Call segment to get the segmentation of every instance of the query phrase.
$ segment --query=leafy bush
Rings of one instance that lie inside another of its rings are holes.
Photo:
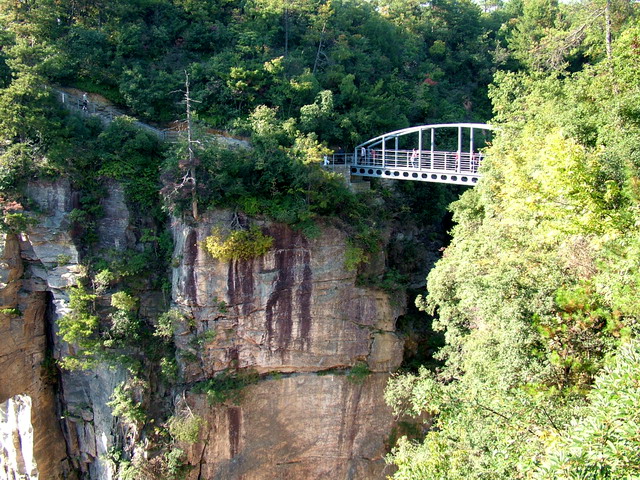
[[[162,377],[168,382],[177,382],[179,375],[179,369],[175,357],[170,357],[172,358],[164,357],[160,360],[160,366]]]
[[[183,450],[176,448],[174,448],[165,454],[166,469],[168,476],[168,480],[178,479],[185,478],[185,472],[188,470],[189,466],[184,464],[184,457],[185,455]]]
[[[127,311],[118,310],[109,315],[111,325],[108,334],[111,338],[103,340],[103,345],[107,347],[137,346],[141,333],[142,321],[136,316]]]
[[[355,384],[362,384],[371,373],[371,372],[366,362],[362,361],[359,361],[351,368],[347,374],[347,380]]]
[[[56,265],[59,266],[63,266],[69,264],[71,260],[71,256],[67,254],[59,254],[56,258]]]
[[[588,395],[589,405],[579,413],[567,428],[561,431],[549,431],[547,436],[547,448],[533,477],[539,480],[627,479],[637,478],[640,470],[640,439],[638,433],[640,425],[640,343],[636,340],[621,347],[619,351],[598,376],[593,389]]]
[[[161,145],[156,137],[136,126],[134,119],[122,117],[113,121],[99,136],[97,140],[102,163],[99,174],[119,181],[124,186],[128,201],[140,208],[144,208],[151,214],[159,218],[158,177],[158,167],[161,156]]]
[[[5,212],[1,221],[0,222],[0,233],[20,233],[24,232],[31,227],[37,224],[37,220],[21,212]]]
[[[165,312],[158,317],[156,328],[153,335],[161,338],[166,341],[172,339],[174,332],[174,324],[183,321],[184,317],[180,311],[176,309],[170,309],[169,311]]]
[[[143,423],[146,419],[146,414],[140,403],[135,400],[131,384],[124,382],[116,386],[107,405],[111,407],[113,416],[122,418],[125,421],[134,424]]]
[[[345,251],[344,266],[347,271],[351,272],[356,271],[361,264],[370,262],[369,255],[361,248],[352,244],[353,243],[349,242],[346,247]]]
[[[138,299],[123,291],[115,292],[111,297],[111,305],[118,310],[125,312],[130,312],[136,310],[138,302]]]
[[[258,381],[259,377],[254,371],[240,371],[236,372],[228,371],[223,371],[214,377],[202,382],[197,383],[193,389],[193,393],[206,393],[210,404],[221,404],[227,402],[237,404],[241,401],[242,389]]]
[[[189,444],[194,443],[198,440],[200,431],[205,423],[203,418],[188,412],[182,412],[182,415],[175,415],[169,418],[166,424],[171,435],[176,441]]]
[[[232,231],[225,239],[220,228],[214,228],[211,235],[204,240],[204,244],[205,248],[213,257],[223,261],[238,260],[244,260],[264,255],[272,247],[274,238],[263,234],[259,227],[253,226],[246,230],[238,230]]]
[[[93,282],[94,289],[97,294],[104,293],[111,284],[113,282],[116,280],[116,276],[111,270],[104,268],[94,275]]]
[[[82,369],[89,368],[100,348],[100,343],[97,337],[99,322],[99,318],[95,315],[93,306],[96,296],[87,292],[84,286],[80,285],[70,288],[69,299],[69,313],[58,320],[59,334],[64,341],[77,346],[78,350],[73,356],[63,359],[61,363],[66,369]]]
[[[117,310],[109,315],[111,322],[111,327],[108,333],[112,337],[103,342],[105,346],[113,347],[118,346],[131,345],[137,342],[141,336],[142,320],[134,313],[138,306],[138,299],[123,291],[115,292],[111,297],[111,305]]]
[[[114,461],[118,467],[118,480],[181,480],[185,479],[189,467],[184,462],[184,452],[176,448],[172,448],[163,454],[147,457],[141,448],[136,448],[132,460],[122,460],[122,452],[113,452],[110,456],[112,461]]]

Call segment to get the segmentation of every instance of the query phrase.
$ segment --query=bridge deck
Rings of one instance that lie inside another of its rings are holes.
[[[340,165],[350,165],[351,175],[382,178],[466,185],[476,185],[481,175],[477,172],[484,156],[479,153],[421,150],[386,150],[370,149],[360,155],[348,154],[336,154],[325,158],[325,166]]]

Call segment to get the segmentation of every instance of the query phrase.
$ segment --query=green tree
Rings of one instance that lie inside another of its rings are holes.
[[[637,387],[640,379],[640,344],[635,340],[622,347],[597,378],[593,389],[588,396],[589,403],[563,431],[552,431],[546,439],[546,449],[543,456],[537,461],[539,465],[532,477],[538,479],[576,480],[585,478],[604,479],[623,479],[637,477],[640,471],[640,440],[637,434],[639,428],[638,419],[640,415],[640,391]]]
[[[487,154],[482,182],[452,205],[455,222],[452,243],[428,277],[428,295],[418,300],[419,306],[438,315],[433,327],[444,332],[446,343],[437,356],[445,365],[436,372],[421,371],[418,376],[400,376],[390,383],[387,398],[401,412],[432,414],[433,425],[422,442],[400,441],[391,459],[400,467],[397,478],[518,478],[533,474],[539,458],[549,454],[544,464],[550,478],[621,478],[610,471],[628,472],[638,467],[633,455],[625,466],[612,457],[598,467],[585,451],[563,449],[551,461],[557,438],[568,438],[576,425],[590,424],[594,410],[615,409],[616,399],[588,394],[607,356],[628,355],[618,345],[637,332],[638,310],[633,299],[638,296],[637,265],[637,159],[628,139],[640,139],[633,107],[637,97],[637,59],[630,57],[638,27],[631,21],[614,42],[612,63],[604,61],[568,77],[506,73],[498,75],[492,93],[498,129]],[[612,83],[618,90],[614,101],[609,93]],[[625,451],[614,445],[610,452]]]

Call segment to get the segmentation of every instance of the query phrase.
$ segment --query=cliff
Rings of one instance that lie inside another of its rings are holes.
[[[167,387],[149,373],[150,388],[139,400],[159,423],[185,406],[205,422],[195,442],[180,444],[189,465],[188,478],[254,479],[281,478],[385,478],[384,456],[393,418],[382,398],[387,377],[402,361],[403,342],[393,330],[405,303],[379,289],[356,286],[356,274],[344,268],[346,237],[339,229],[324,225],[318,237],[310,239],[284,225],[261,221],[260,228],[274,239],[274,246],[266,255],[251,260],[220,262],[210,257],[201,246],[213,226],[229,226],[235,218],[227,211],[210,212],[194,226],[175,218],[171,225],[174,241],[171,299],[184,321],[174,322],[176,355],[180,368],[179,381]],[[125,368],[99,363],[87,371],[60,371],[50,359],[61,360],[75,350],[57,335],[56,321],[68,311],[68,289],[82,272],[68,217],[76,198],[67,182],[33,184],[28,191],[39,207],[38,224],[23,235],[7,235],[3,245],[0,281],[2,303],[0,347],[1,440],[0,463],[9,477],[114,479],[117,464],[109,453],[119,449],[125,456],[140,455],[154,441],[143,425],[131,425],[114,416],[108,402],[116,386],[131,376]],[[112,251],[140,248],[140,235],[125,204],[123,190],[114,182],[102,203],[106,213],[97,225],[98,247]],[[224,372],[251,371],[260,375],[258,382],[244,388],[239,403],[212,404],[193,387]],[[149,290],[140,296],[140,315],[153,325],[161,308],[160,293]],[[361,376],[348,375],[352,366],[368,365]],[[96,301],[106,305],[108,293]]]
[[[355,272],[346,271],[344,265],[346,236],[337,229],[325,226],[319,236],[311,240],[283,225],[264,223],[261,228],[274,239],[273,248],[263,257],[251,260],[223,262],[213,259],[201,246],[213,227],[231,225],[233,218],[228,212],[214,212],[192,227],[180,222],[174,222],[176,257],[181,259],[173,274],[174,303],[193,320],[190,328],[177,331],[176,341],[179,354],[189,352],[197,358],[189,362],[182,361],[186,382],[202,381],[225,369],[252,369],[261,374],[271,373],[270,379],[247,388],[240,406],[209,407],[201,395],[189,395],[193,411],[203,417],[211,428],[205,430],[196,444],[187,448],[190,463],[199,466],[190,478],[383,478],[385,443],[394,420],[382,397],[387,374],[398,367],[402,359],[403,342],[394,332],[394,324],[405,305],[382,290],[355,287]],[[341,371],[359,362],[366,362],[371,373],[360,383],[353,382]],[[195,350],[193,340],[206,332],[211,339]]]
[[[39,478],[59,478],[70,469],[60,423],[60,410],[57,406],[55,386],[57,375],[51,372],[52,334],[50,321],[56,303],[62,311],[65,304],[64,290],[73,271],[73,266],[57,264],[61,256],[77,261],[77,252],[68,233],[64,218],[70,207],[71,197],[67,183],[44,186],[39,193],[41,205],[46,213],[42,222],[27,234],[19,235],[7,234],[0,243],[0,300],[2,308],[0,312],[0,431],[2,431],[0,457],[0,470],[9,478]]]

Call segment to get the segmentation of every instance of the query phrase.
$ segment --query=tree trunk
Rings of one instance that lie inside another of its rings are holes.
[[[315,75],[323,45],[324,36],[326,28],[326,22],[323,26],[319,41],[318,47],[312,73]]]
[[[185,72],[186,79],[185,84],[185,96],[187,120],[188,152],[188,170],[189,168],[188,174],[192,183],[192,214],[195,221],[198,217],[197,190],[195,157],[193,149],[192,126],[191,110],[190,105],[191,102],[190,95],[189,75]]]
[[[610,61],[612,58],[612,45],[611,22],[611,0],[607,0],[605,8],[605,22],[606,26],[605,31],[606,47],[607,59]]]
[[[285,5],[284,14],[284,19],[285,37],[284,56],[287,57],[288,55],[289,32],[289,10],[288,5],[289,4]]]

